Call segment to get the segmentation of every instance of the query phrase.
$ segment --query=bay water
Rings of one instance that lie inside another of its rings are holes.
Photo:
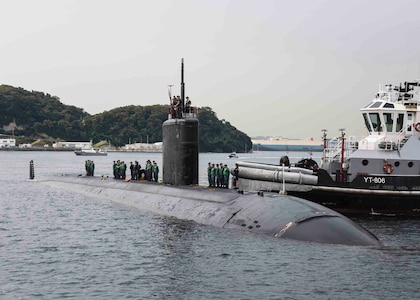
[[[370,218],[355,220],[376,235],[384,245],[379,247],[367,247],[321,244],[279,239],[212,227],[138,210],[74,191],[53,189],[39,182],[44,178],[64,174],[84,174],[84,163],[87,158],[66,152],[0,151],[0,299],[260,299],[420,299],[420,221]],[[200,184],[207,185],[206,163],[226,163],[232,168],[236,160],[270,163],[278,163],[280,157],[287,154],[293,162],[309,155],[304,153],[256,152],[248,154],[240,154],[238,159],[229,159],[226,154],[200,153]],[[112,152],[104,157],[90,157],[95,163],[95,176],[112,176],[112,160],[139,161],[143,167],[147,159],[154,160],[162,167],[162,153],[128,153]],[[29,180],[29,161],[34,160],[35,180]],[[314,158],[319,160],[320,153],[314,153]]]

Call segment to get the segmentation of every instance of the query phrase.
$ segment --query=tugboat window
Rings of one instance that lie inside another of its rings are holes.
[[[395,167],[397,167],[401,164],[399,163],[401,162],[397,161],[394,163]]]
[[[411,124],[412,122],[413,117],[411,113],[408,113],[407,116],[407,123]],[[412,126],[410,125],[408,126],[407,127],[407,131],[410,132],[412,131]]]
[[[385,113],[383,114],[386,127],[387,132],[392,132],[393,124],[392,114],[390,113]]]
[[[369,113],[369,116],[372,123],[373,129],[373,131],[378,132],[382,132],[382,126],[380,118],[378,113]]]
[[[366,113],[364,113],[363,116],[366,128],[367,128],[369,132],[372,132],[373,131],[368,118]]]
[[[368,160],[367,159],[363,159],[365,160],[362,160],[362,164],[365,166],[369,165],[368,164]]]
[[[396,132],[400,132],[402,130],[404,121],[404,114],[398,114],[398,117],[396,123]]]
[[[413,162],[409,162],[408,165],[408,167],[411,167],[409,168],[413,167]]]
[[[390,103],[385,103],[383,107],[386,108],[394,108],[394,105]]]
[[[373,104],[369,107],[372,108],[377,108],[384,102],[377,101],[379,102],[373,102]]]

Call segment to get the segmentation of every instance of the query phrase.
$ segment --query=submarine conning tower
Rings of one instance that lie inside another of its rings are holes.
[[[163,183],[173,185],[198,185],[198,155],[199,151],[198,140],[199,135],[197,113],[190,107],[189,103],[185,103],[184,65],[183,58],[181,64],[181,98],[174,102],[170,94],[170,113],[167,120],[162,124],[163,138]]]

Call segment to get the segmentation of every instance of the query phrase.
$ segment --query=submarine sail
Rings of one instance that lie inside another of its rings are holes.
[[[198,143],[199,139],[198,134],[198,120],[195,112],[186,111],[185,104],[184,62],[182,58],[181,69],[181,103],[171,103],[171,110],[173,113],[169,115],[169,119],[164,122],[162,126],[163,140],[163,183],[174,185],[198,185],[198,160],[199,148]]]

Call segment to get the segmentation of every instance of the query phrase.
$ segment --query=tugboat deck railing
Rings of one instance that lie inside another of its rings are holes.
[[[324,150],[324,156],[323,154],[324,162],[328,162],[339,161],[341,157],[342,149],[342,139],[339,137],[337,137],[332,139],[327,142],[327,146]],[[350,137],[350,138],[345,140],[344,143],[344,154],[347,158],[350,154],[358,149],[358,140],[354,137]]]

